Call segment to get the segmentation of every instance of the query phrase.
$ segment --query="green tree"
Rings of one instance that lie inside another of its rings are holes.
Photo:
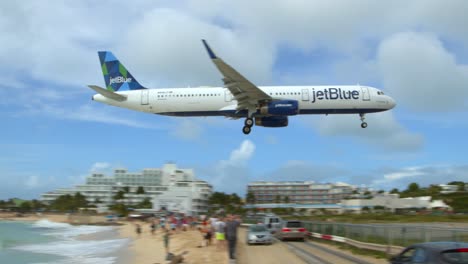
[[[246,202],[250,204],[255,204],[256,200],[255,196],[253,192],[249,191],[246,195]]]
[[[399,190],[397,188],[393,188],[390,192],[392,194],[399,194]]]
[[[82,207],[86,207],[88,206],[88,202],[85,196],[83,195],[79,192],[75,193],[75,194],[73,198],[73,201],[77,209],[78,208]]]
[[[122,189],[125,193],[129,193],[130,191],[130,187],[128,186],[124,186]]]
[[[290,200],[289,196],[285,196],[283,200],[284,202],[284,203],[288,204],[290,201]]]
[[[277,204],[281,202],[281,196],[280,195],[276,195],[275,198],[275,203]]]
[[[128,215],[129,211],[127,206],[121,203],[118,203],[113,205],[108,208],[114,212],[119,215],[126,216]]]
[[[126,193],[122,190],[119,190],[113,197],[114,200],[120,200],[125,198],[124,194]]]
[[[38,210],[46,207],[47,206],[38,200],[34,199],[32,200],[31,201],[31,208],[34,210]]]
[[[73,196],[68,194],[66,195],[59,196],[58,198],[51,202],[50,208],[56,210],[64,212],[67,211],[74,211],[79,209],[80,208],[85,208],[89,206],[88,201],[87,201],[85,196],[78,192]]]
[[[136,208],[144,208],[148,209],[153,207],[153,205],[150,199],[151,198],[146,197],[144,200],[136,205]]]
[[[21,203],[19,207],[20,211],[23,212],[27,212],[31,211],[32,205],[31,207],[31,202],[27,201],[25,201]]]
[[[226,213],[232,213],[239,214],[244,212],[245,211],[242,207],[243,204],[241,198],[236,194],[235,193],[231,194],[227,194],[220,192],[215,192],[209,197],[208,202],[210,206],[210,211],[213,212],[223,208]]]
[[[428,195],[433,196],[439,195],[442,190],[442,188],[440,186],[436,185],[430,185],[427,189],[427,191]]]
[[[411,182],[408,186],[408,192],[415,193],[421,190],[420,189],[420,188],[418,184],[414,182],[412,184]]]
[[[141,186],[140,185],[137,189],[136,194],[145,194],[145,191],[143,187]]]

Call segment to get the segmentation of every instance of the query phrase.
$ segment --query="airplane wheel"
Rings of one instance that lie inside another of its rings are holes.
[[[366,128],[367,127],[367,123],[365,122],[364,121],[361,125],[362,128]]]
[[[245,126],[252,127],[254,123],[253,119],[251,118],[246,118],[245,122]]]
[[[251,127],[247,126],[244,126],[242,130],[244,134],[248,135],[251,131]]]

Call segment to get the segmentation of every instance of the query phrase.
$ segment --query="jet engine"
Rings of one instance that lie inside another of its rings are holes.
[[[265,115],[278,116],[282,116],[297,115],[299,110],[298,105],[298,101],[294,100],[277,100],[279,101],[274,101],[270,102],[267,104],[260,107],[260,114]]]

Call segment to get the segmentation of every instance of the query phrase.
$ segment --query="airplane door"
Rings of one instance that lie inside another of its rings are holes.
[[[307,89],[302,89],[302,101],[309,101],[309,90]]]
[[[363,102],[364,101],[368,101],[370,100],[370,96],[368,87],[361,87],[362,95]]]
[[[149,103],[149,89],[142,89],[141,92],[141,105],[148,105]]]
[[[225,102],[231,102],[232,100],[232,95],[228,89],[225,89]]]

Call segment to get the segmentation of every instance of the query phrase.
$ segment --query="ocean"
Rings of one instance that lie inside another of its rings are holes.
[[[105,264],[120,263],[119,258],[125,251],[131,240],[124,238],[119,238],[115,227],[103,226],[76,226],[64,223],[57,223],[46,220],[41,220],[34,222],[0,221],[0,263],[17,264],[24,264],[28,263],[41,264],[94,264],[96,263]]]

